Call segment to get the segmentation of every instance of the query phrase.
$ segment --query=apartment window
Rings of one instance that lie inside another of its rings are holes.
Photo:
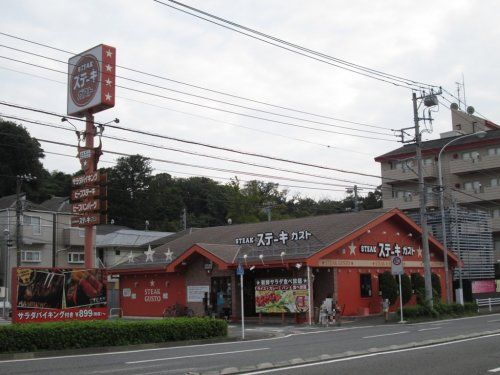
[[[492,147],[494,148],[489,148],[487,152],[489,157],[490,156],[500,155],[500,147]]]
[[[84,253],[75,252],[72,252],[68,253],[68,263],[84,263]]]
[[[372,295],[372,289],[371,274],[360,274],[360,285],[361,297],[365,298],[373,296]]]
[[[24,262],[41,262],[41,251],[33,251],[23,250],[21,253],[21,261]]]
[[[472,192],[480,192],[482,184],[478,181],[470,181],[464,183],[464,190]]]
[[[492,187],[496,187],[500,186],[500,178],[492,178],[490,181],[490,186]]]
[[[434,165],[434,158],[426,158],[424,159],[423,160],[423,164],[426,166],[430,166]]]
[[[395,161],[391,163],[391,169],[395,170],[400,170],[407,171],[412,169],[413,167],[413,160],[406,160],[402,161]]]
[[[37,234],[37,235],[41,234],[41,219],[40,217],[32,216],[24,216],[23,219],[23,225],[33,226],[33,234]]]
[[[462,160],[474,161],[479,160],[480,154],[478,151],[470,151],[462,153]]]
[[[115,254],[116,256],[120,256],[121,253],[120,250],[115,250]]]

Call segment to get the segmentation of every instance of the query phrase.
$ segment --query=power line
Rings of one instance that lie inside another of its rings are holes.
[[[131,129],[114,124],[103,124],[105,123],[94,122],[94,124],[114,128],[139,134],[148,135],[154,137],[162,138],[205,147],[252,156],[278,161],[290,163],[305,166],[334,171],[342,173],[351,174],[368,177],[381,178],[381,176],[372,174],[341,169],[316,164],[297,161],[255,153],[223,147],[216,146],[199,142],[186,140],[167,136],[155,133],[135,129]],[[48,111],[1,101],[0,100],[0,105],[3,105],[11,107],[35,112],[58,117],[67,117],[79,122],[86,121],[76,117],[66,116]],[[397,181],[397,179],[387,178],[383,179]]]
[[[151,73],[128,67],[117,65],[119,68],[143,75],[151,77],[198,89],[230,97],[276,108],[317,117],[355,125],[357,125],[388,130],[388,129],[384,127],[366,123],[348,120],[330,116],[322,115],[302,110],[295,109],[290,107],[282,106],[262,101],[224,92],[219,90],[210,89],[202,86],[173,79]],[[46,44],[40,43],[24,38],[19,37],[8,33],[0,32],[0,35],[2,35],[29,43],[69,54],[75,55],[76,53],[54,47]]]
[[[101,135],[104,138],[121,141],[145,146],[163,149],[176,152],[197,156],[241,164],[262,168],[269,169],[306,176],[324,179],[354,183],[360,183],[355,181],[342,179],[296,171],[249,162],[212,155],[209,155],[191,151],[170,147],[124,138],[113,136]],[[1,117],[27,122],[32,124],[61,129],[73,132],[74,130],[60,125],[50,124],[39,121],[7,115],[0,112]],[[337,185],[344,187],[351,187],[346,185]]]
[[[258,31],[233,22],[179,2],[171,0],[167,1],[188,9],[195,13],[178,8],[159,0],[152,0],[155,2],[206,21],[247,36],[260,41],[323,63],[360,75],[397,86],[412,89],[423,89],[436,86],[423,83],[403,78],[372,69],[324,54],[283,40]],[[222,23],[230,24],[232,26],[227,26]],[[249,33],[238,30],[241,29],[249,32]],[[261,36],[259,38],[252,33]],[[208,18],[199,15],[201,14],[210,18]],[[331,60],[326,62],[324,59]],[[266,40],[271,39],[272,41]],[[334,61],[335,63],[329,62]]]
[[[135,99],[116,95],[116,98],[118,98],[137,103],[161,109],[207,120],[236,127],[274,136],[323,147],[330,149],[334,149],[357,154],[371,156],[371,154],[364,152],[345,148],[327,144],[294,137],[287,135],[254,128],[246,126],[201,115],[188,112],[182,111],[167,107],[145,102]],[[67,85],[67,82],[60,81],[39,75],[26,72],[1,66],[0,67],[2,69],[29,76],[38,78],[63,85]]]
[[[138,93],[160,98],[194,106],[221,112],[240,116],[260,120],[267,122],[288,126],[305,129],[334,134],[343,135],[359,138],[374,140],[378,140],[390,142],[394,142],[396,140],[385,138],[359,135],[323,129],[309,126],[301,125],[284,121],[275,120],[268,118],[229,110],[210,106],[181,99],[171,97],[138,89],[116,84],[115,87]],[[69,73],[41,65],[0,55],[0,58],[11,61],[59,73],[66,75]]]

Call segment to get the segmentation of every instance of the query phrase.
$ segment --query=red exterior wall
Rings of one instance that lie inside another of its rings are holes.
[[[381,313],[381,299],[379,292],[378,274],[390,269],[390,257],[379,257],[379,250],[378,243],[390,243],[392,250],[397,243],[400,247],[409,246],[415,248],[414,256],[407,255],[403,257],[405,262],[413,262],[405,266],[405,274],[415,273],[424,274],[422,263],[423,253],[419,257],[420,240],[417,234],[409,229],[407,224],[403,224],[398,218],[393,218],[370,229],[343,246],[335,248],[335,244],[331,246],[333,251],[321,259],[325,262],[319,264],[325,267],[335,267],[336,279],[336,301],[343,309],[343,314],[349,316]],[[441,299],[445,297],[443,258],[442,253],[431,244],[431,258],[432,272],[440,275],[441,285]],[[372,295],[365,298],[361,297],[360,274],[371,274]],[[367,245],[376,246],[376,253],[361,253],[360,245]],[[399,300],[391,308],[392,312],[399,307]],[[415,304],[415,297],[407,304]],[[353,251],[348,247],[352,245],[356,247]],[[315,305],[322,302],[315,300]]]
[[[144,274],[139,273],[135,274],[122,274],[120,277],[120,305],[124,316],[136,316],[161,317],[166,308],[176,303],[186,306],[186,289],[185,278],[181,275],[177,273],[158,273]],[[127,292],[130,288],[130,297],[124,296],[124,288]]]

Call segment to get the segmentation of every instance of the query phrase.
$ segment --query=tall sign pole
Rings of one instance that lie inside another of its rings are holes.
[[[114,107],[115,101],[115,88],[116,48],[102,44],[70,58],[68,64],[68,107],[67,112],[69,116],[86,117],[86,128],[84,133],[85,145],[80,147],[80,138],[79,136],[78,153],[84,175],[75,177],[72,182],[73,188],[71,196],[73,216],[71,222],[72,226],[84,227],[85,233],[84,252],[85,268],[95,268],[95,260],[94,247],[95,239],[94,226],[106,222],[107,196],[105,181],[106,177],[101,175],[96,168],[101,154],[101,141],[96,148],[94,141],[96,133],[93,114]],[[99,125],[99,142],[103,128]]]
[[[241,315],[242,335],[242,340],[246,339],[245,338],[245,330],[244,309],[244,283],[243,285],[244,279],[243,280],[244,274],[244,270],[243,265],[239,264],[237,269],[237,273],[240,277],[240,288],[241,308]]]

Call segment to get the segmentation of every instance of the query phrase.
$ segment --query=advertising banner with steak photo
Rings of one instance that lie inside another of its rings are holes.
[[[255,292],[256,313],[300,313],[309,311],[309,294],[307,278],[303,277],[298,277],[294,278],[283,278],[261,279],[256,279]]]
[[[106,277],[102,269],[73,269],[51,268],[17,268],[15,276],[15,303],[13,307],[13,322],[18,323],[75,320],[107,319],[107,300]]]

